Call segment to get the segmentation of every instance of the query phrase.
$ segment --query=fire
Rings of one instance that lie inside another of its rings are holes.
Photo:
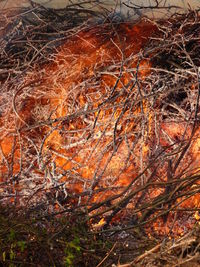
[[[27,74],[17,92],[5,103],[0,121],[1,125],[0,154],[0,170],[1,182],[5,182],[14,177],[19,177],[12,190],[22,192],[27,196],[31,196],[31,190],[41,183],[44,191],[56,185],[64,184],[65,190],[78,194],[80,203],[87,203],[88,207],[95,203],[99,203],[111,196],[122,193],[125,189],[134,184],[135,188],[145,185],[151,168],[147,168],[149,158],[156,144],[166,149],[170,155],[170,147],[178,145],[181,140],[189,140],[192,130],[192,126],[174,122],[162,122],[159,129],[155,129],[154,123],[158,116],[152,108],[140,90],[146,78],[151,72],[151,60],[140,56],[142,51],[149,39],[158,29],[149,22],[142,21],[134,25],[126,23],[114,26],[114,31],[112,25],[96,26],[86,31],[81,31],[66,41],[52,58],[52,62],[42,67],[33,74]],[[197,131],[182,163],[189,166],[189,172],[184,175],[192,175],[199,170],[198,167],[200,143]],[[165,163],[156,170],[155,175],[159,180],[153,182],[167,182],[167,167]],[[199,195],[182,202],[181,207],[199,206]],[[157,189],[151,188],[148,193],[150,199],[155,198],[164,192],[163,187]],[[98,228],[105,224],[105,219],[101,219],[93,228]],[[133,207],[135,203],[129,203],[129,207]],[[26,177],[30,178],[28,182],[24,182]],[[143,196],[140,192],[138,199]],[[115,200],[111,203],[115,205]]]
[[[98,223],[92,225],[93,230],[97,231],[98,230],[102,228],[106,223],[103,217]]]
[[[128,156],[128,152],[123,141],[118,148],[117,154],[113,156],[109,149],[110,143],[113,138],[115,125],[115,132],[125,132],[127,127],[134,127],[134,121],[124,127],[120,124],[116,126],[117,121],[123,109],[120,104],[124,96],[122,92],[131,78],[131,72],[130,74],[123,70],[119,82],[117,82],[119,74],[119,65],[123,57],[127,58],[132,54],[137,54],[145,42],[156,28],[147,23],[146,24],[135,26],[121,25],[119,32],[114,33],[110,38],[100,35],[99,29],[93,29],[88,32],[83,32],[68,42],[62,47],[55,60],[56,64],[47,67],[48,79],[48,84],[55,84],[55,75],[58,75],[57,84],[52,89],[57,95],[57,100],[53,98],[49,100],[53,108],[57,107],[55,117],[61,117],[79,110],[86,114],[81,117],[76,118],[62,125],[70,133],[72,142],[62,137],[62,133],[57,130],[53,131],[45,140],[44,150],[52,149],[53,151],[63,155],[54,159],[57,166],[61,166],[65,170],[75,170],[84,180],[83,185],[79,184],[79,192],[83,190],[84,183],[92,183],[89,181],[96,179],[93,177],[102,175],[107,178],[104,183],[108,183],[109,177],[112,179],[122,172],[114,183],[120,186],[128,184],[136,173],[129,174],[131,167],[129,167],[128,176],[124,170],[125,166],[124,159]],[[139,69],[139,75],[143,76],[149,72],[150,63],[142,61],[141,64],[141,72]],[[108,97],[115,97],[116,107],[109,104]],[[137,64],[132,61],[127,63],[132,67],[135,68]],[[120,46],[121,39],[126,41],[122,44],[126,49]],[[111,64],[112,72],[106,70]],[[110,90],[116,86],[114,94]],[[94,122],[96,118],[98,123],[94,126]],[[76,148],[79,150],[73,155]],[[73,164],[71,160],[72,154],[73,156]],[[67,72],[62,70],[67,68]],[[107,164],[107,169],[103,169]],[[134,111],[137,115],[137,110]]]

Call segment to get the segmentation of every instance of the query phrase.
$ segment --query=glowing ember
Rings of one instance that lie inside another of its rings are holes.
[[[96,231],[101,229],[106,223],[103,217],[98,223],[92,225],[93,230],[95,230]]]
[[[2,183],[8,183],[7,191],[11,194],[11,200],[23,202],[22,198],[30,200],[31,192],[40,185],[37,195],[42,198],[42,191],[48,193],[55,187],[62,188],[64,195],[61,201],[54,203],[54,210],[64,209],[67,197],[76,206],[86,205],[90,211],[91,216],[96,215],[93,206],[105,200],[105,205],[100,206],[99,213],[106,209],[108,217],[112,215],[109,207],[114,205],[114,213],[118,214],[117,206],[138,209],[138,213],[144,220],[152,214],[147,212],[141,213],[146,208],[140,205],[145,200],[152,200],[155,205],[155,211],[162,208],[158,203],[161,196],[166,193],[169,201],[165,203],[169,209],[171,200],[175,197],[175,201],[179,202],[181,208],[192,208],[199,207],[199,195],[190,196],[187,200],[177,195],[178,188],[169,187],[173,177],[180,172],[183,182],[179,187],[184,186],[184,177],[196,174],[199,170],[199,158],[200,142],[197,130],[193,137],[183,158],[179,158],[182,163],[172,166],[173,155],[180,155],[193,132],[192,123],[161,120],[159,112],[161,104],[152,99],[156,104],[152,105],[147,97],[151,92],[147,80],[152,71],[152,63],[149,58],[144,56],[143,49],[148,42],[150,37],[159,30],[153,24],[143,21],[135,25],[128,24],[96,26],[87,31],[81,31],[67,41],[52,58],[52,62],[38,70],[33,74],[28,74],[10,99],[5,100],[2,94],[1,129],[0,152],[0,177]],[[164,231],[169,232],[171,228],[167,225],[164,229],[163,220],[159,219],[153,227],[158,230],[160,224]],[[93,229],[98,229],[106,224],[106,220],[101,218],[99,223],[93,225]],[[173,224],[173,215],[167,221]],[[191,90],[195,90],[195,85],[191,85]],[[158,130],[156,121],[160,121]],[[122,197],[120,202],[116,196]],[[11,182],[13,189],[9,189]],[[59,199],[58,192],[55,197]],[[146,190],[144,195],[142,189]]]
[[[126,174],[126,164],[125,160],[129,153],[128,148],[124,141],[115,140],[118,150],[115,156],[110,148],[113,136],[119,132],[124,135],[136,126],[132,114],[137,115],[141,110],[134,106],[120,123],[119,119],[123,112],[123,101],[131,92],[127,85],[133,82],[133,73],[137,65],[137,56],[135,62],[130,55],[137,54],[156,28],[148,23],[142,23],[136,26],[124,25],[118,26],[110,37],[106,32],[111,29],[99,27],[86,32],[82,32],[67,42],[60,50],[55,59],[55,63],[44,67],[41,77],[26,77],[28,86],[16,93],[14,100],[14,110],[17,116],[15,123],[20,132],[20,138],[34,140],[36,146],[43,139],[40,156],[51,157],[55,164],[66,171],[70,169],[71,175],[77,173],[84,179],[83,183],[79,182],[75,187],[81,192],[85,183],[89,182],[102,173],[106,179],[105,184],[110,179],[114,179],[118,186],[128,184],[138,172],[135,171],[129,174],[133,167],[129,166]],[[10,137],[3,138],[1,144],[3,154],[7,157],[11,154],[13,133]],[[138,76],[148,75],[150,63],[142,61],[138,67]],[[42,125],[49,117],[52,122],[50,126],[38,127]],[[134,132],[128,136],[128,141],[134,140],[135,136]],[[30,79],[38,81],[39,86],[29,83]],[[11,122],[13,114],[11,113],[8,124],[14,126]],[[128,73],[126,68],[134,68]],[[115,107],[111,101],[115,98]],[[19,148],[14,149],[19,155]],[[121,61],[124,57],[123,67]],[[129,121],[126,125],[123,121]],[[107,163],[107,169],[103,169]],[[119,178],[115,178],[121,172]],[[20,171],[16,170],[14,175]],[[102,34],[102,29],[106,35]],[[20,140],[16,140],[17,145]]]

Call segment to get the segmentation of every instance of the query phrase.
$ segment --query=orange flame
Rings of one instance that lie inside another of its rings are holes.
[[[89,200],[93,202],[99,202],[111,195],[121,191],[133,181],[144,167],[138,158],[143,157],[143,163],[148,157],[155,130],[153,125],[154,115],[147,102],[141,97],[139,103],[134,103],[126,110],[126,97],[136,92],[136,85],[129,86],[134,83],[134,76],[136,72],[141,82],[151,73],[151,64],[149,59],[139,61],[140,52],[157,28],[151,24],[143,21],[136,25],[126,24],[117,25],[115,31],[111,30],[111,25],[95,27],[87,31],[82,31],[69,39],[59,50],[53,59],[53,63],[44,66],[39,73],[27,75],[24,86],[16,93],[12,105],[14,110],[10,111],[10,103],[7,103],[0,122],[4,127],[1,133],[0,145],[1,149],[0,159],[1,163],[0,168],[1,182],[20,174],[23,169],[27,169],[26,175],[32,172],[35,179],[46,179],[51,182],[53,167],[48,163],[53,163],[57,169],[56,177],[60,183],[66,183],[67,188],[73,192],[84,193],[84,191],[97,189],[100,191]],[[169,145],[166,137],[175,140],[184,134],[185,128],[183,124],[167,122],[161,124],[159,142],[163,147]],[[188,156],[185,160],[191,159],[190,170],[197,171],[198,167],[200,140],[197,134],[195,141],[191,145]],[[148,117],[142,136],[138,135],[140,128],[137,124],[139,116],[143,113]],[[199,195],[182,203],[182,207],[187,206],[199,206]],[[154,197],[160,194],[162,188],[151,192]],[[190,137],[191,127],[189,127],[184,137],[186,139]],[[101,188],[111,187],[110,185],[116,188],[101,192]],[[161,167],[160,176],[164,173],[163,181],[167,181],[165,173]],[[106,222],[102,219],[95,227],[100,227]],[[38,84],[31,84],[30,80],[37,80]],[[131,147],[135,141],[134,155]],[[124,138],[118,139],[118,134]]]

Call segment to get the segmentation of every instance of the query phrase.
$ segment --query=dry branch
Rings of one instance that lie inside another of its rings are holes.
[[[190,208],[192,200],[198,198],[199,190],[198,142],[199,138],[199,36],[200,26],[198,12],[191,11],[183,15],[176,14],[168,20],[153,21],[146,19],[132,23],[121,23],[107,19],[97,23],[92,20],[85,22],[85,16],[100,15],[78,6],[68,7],[64,10],[55,11],[36,5],[30,9],[26,9],[17,15],[7,14],[7,17],[1,16],[0,21],[6,21],[5,27],[1,29],[0,47],[1,115],[1,186],[1,202],[4,203],[9,197],[17,205],[25,205],[27,209],[34,210],[43,203],[43,217],[81,210],[80,214],[95,223],[104,218],[104,233],[119,231],[125,229],[150,227],[150,222],[159,221],[160,225],[167,224],[171,232],[177,227],[172,218],[182,222],[199,207],[198,202]],[[149,38],[143,37],[138,41],[139,34],[148,27],[154,32]],[[116,230],[112,225],[121,216],[126,219]],[[6,147],[7,143],[11,144],[11,148]],[[136,41],[141,43],[138,49]],[[158,8],[158,1],[153,8]],[[134,216],[134,223],[129,219]]]

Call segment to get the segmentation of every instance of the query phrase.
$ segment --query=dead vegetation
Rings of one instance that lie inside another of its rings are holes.
[[[75,7],[57,11],[44,8],[36,5],[29,9],[20,10],[18,14],[9,13],[1,15],[0,19],[2,23],[0,45],[0,80],[1,84],[0,105],[0,127],[1,137],[0,156],[1,204],[15,206],[15,211],[37,221],[64,216],[79,218],[87,224],[94,235],[100,235],[112,241],[114,245],[106,249],[108,256],[96,259],[97,266],[108,266],[113,263],[130,261],[129,264],[118,266],[170,266],[179,266],[199,259],[199,246],[198,227],[194,229],[195,219],[198,219],[199,199],[199,76],[200,25],[198,11],[190,11],[185,15],[176,14],[166,21],[152,21],[146,18],[136,22],[117,22],[108,16]],[[75,250],[86,253],[79,242]],[[173,242],[167,238],[184,236]],[[121,246],[123,238],[127,240],[125,246]],[[129,246],[131,252],[129,256],[125,256]],[[160,243],[159,235],[164,237],[164,241]],[[138,242],[144,246],[137,248]]]

